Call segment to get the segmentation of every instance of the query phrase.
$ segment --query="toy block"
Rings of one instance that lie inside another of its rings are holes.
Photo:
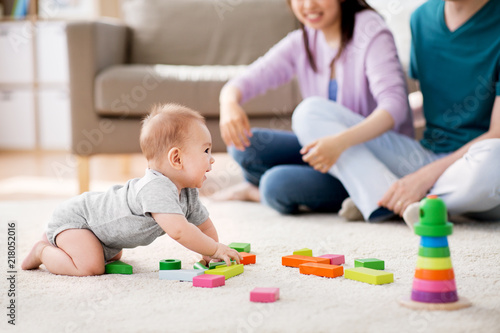
[[[412,290],[411,296],[411,300],[418,302],[427,303],[450,303],[458,301],[458,296],[457,291],[439,292],[428,292],[416,290]]]
[[[432,248],[443,247],[448,247],[448,240],[446,236],[442,237],[430,237],[422,236],[421,239],[420,246]]]
[[[255,264],[256,262],[256,256],[257,255],[244,252],[242,252],[238,253],[242,256],[242,260],[240,262],[241,264],[246,265],[251,264]]]
[[[428,270],[426,269],[416,268],[414,277],[417,278],[425,280],[450,280],[455,278],[453,268],[452,268],[445,270]]]
[[[312,262],[317,263],[329,264],[330,263],[330,259],[326,258],[313,257],[297,255],[291,255],[287,256],[283,256],[282,259],[282,265],[285,266],[294,267],[298,268],[301,264]]]
[[[299,255],[312,257],[312,250],[307,248],[302,248],[304,249],[297,250],[293,252],[293,255]]]
[[[166,260],[161,260],[159,263],[159,269],[162,270],[180,270],[181,268],[181,261],[177,259],[164,259]]]
[[[430,258],[418,256],[417,259],[416,267],[419,268],[433,270],[444,270],[452,268],[452,264],[451,259],[450,257],[442,258]]]
[[[332,254],[327,254],[319,256],[321,258],[329,258],[330,260],[330,264],[333,265],[340,265],[345,263],[345,259],[344,255]]]
[[[193,286],[196,287],[213,288],[226,285],[225,284],[225,277],[221,275],[203,274],[202,275],[194,276],[193,279]]]
[[[180,269],[178,270],[160,270],[159,273],[159,278],[162,280],[171,280],[188,281],[192,281],[194,276],[202,275],[205,271],[204,270],[194,269]]]
[[[227,246],[239,252],[244,252],[249,253],[251,249],[251,244],[249,243],[238,243],[234,242],[230,244]]]
[[[219,262],[213,262],[209,263],[209,270],[214,269],[220,266],[227,266],[227,265],[225,261],[221,261]],[[235,263],[235,261],[233,260],[231,260],[231,264]]]
[[[447,209],[444,201],[436,195],[429,195],[420,201],[419,221],[414,226],[414,233],[421,237],[411,295],[400,300],[400,304],[411,309],[422,310],[446,310],[450,311],[468,307],[473,304],[465,298],[459,298],[455,282],[455,278],[451,260],[447,236],[452,234],[453,228],[453,224],[447,221]]]
[[[356,259],[355,262],[355,267],[364,267],[379,270],[383,270],[385,269],[385,265],[384,261],[379,259],[373,258],[367,258],[363,259]]]
[[[119,260],[112,262],[105,265],[105,274],[133,274],[133,267]]]
[[[425,280],[414,278],[412,289],[416,290],[428,292],[444,292],[455,291],[457,290],[454,278],[453,280]]]
[[[387,273],[389,272],[363,267],[355,267],[357,268],[345,269],[344,277],[348,279],[354,280],[371,284],[377,285],[390,283],[394,282],[393,273]]]
[[[193,266],[193,269],[208,270],[208,267],[207,267],[200,262],[196,262]]]
[[[434,248],[430,247],[426,247],[420,246],[419,249],[418,255],[424,257],[430,257],[437,258],[450,257],[450,252],[449,247],[438,247]]]
[[[434,195],[429,195],[420,202],[420,212],[419,221],[414,224],[414,231],[417,235],[427,237],[445,237],[452,234],[453,228],[453,224],[447,221],[447,211],[446,206],[443,200]],[[435,246],[438,247],[443,247],[448,245]]]
[[[279,299],[279,288],[254,288],[250,293],[250,301],[255,302],[263,302],[267,303],[270,302],[274,302]]]
[[[334,265],[326,264],[310,263],[306,263],[299,266],[300,272],[302,274],[316,275],[317,276],[334,278],[343,275],[343,266]]]
[[[204,274],[222,275],[224,276],[226,280],[230,278],[240,274],[244,272],[243,264],[235,264],[235,265],[223,267],[218,267],[215,269],[204,271],[206,273]]]

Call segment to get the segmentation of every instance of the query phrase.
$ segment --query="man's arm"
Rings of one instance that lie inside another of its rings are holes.
[[[451,154],[425,166],[413,173],[406,176],[395,182],[380,201],[379,205],[387,208],[400,215],[404,212],[407,206],[412,203],[420,200],[425,196],[445,170],[449,167],[456,161],[464,156],[472,144],[484,140],[494,138],[500,138],[500,96],[497,96],[493,106],[490,124],[488,131],[466,144]],[[395,205],[400,201],[401,205]]]

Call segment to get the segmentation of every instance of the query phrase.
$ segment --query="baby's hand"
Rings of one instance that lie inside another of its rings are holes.
[[[235,260],[239,265],[241,259],[242,259],[238,252],[236,250],[232,249],[225,245],[220,243],[217,243],[217,248],[215,254],[211,256],[211,258],[216,259],[223,259],[229,267],[231,264],[231,259]]]

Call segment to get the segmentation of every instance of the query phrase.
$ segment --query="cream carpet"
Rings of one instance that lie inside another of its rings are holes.
[[[33,271],[18,271],[16,290],[16,328],[6,324],[7,279],[1,279],[3,317],[0,331],[40,332],[342,332],[500,332],[500,278],[498,261],[500,257],[500,223],[455,223],[455,233],[449,238],[459,294],[473,301],[473,307],[453,312],[431,312],[413,311],[399,306],[397,301],[410,293],[419,240],[406,226],[397,222],[370,224],[362,222],[344,222],[335,215],[315,214],[296,216],[282,216],[258,203],[218,203],[205,200],[222,242],[250,242],[258,264],[246,266],[243,274],[227,280],[225,286],[213,289],[195,288],[188,282],[158,280],[158,263],[160,259],[177,258],[182,260],[183,268],[191,268],[196,259],[195,255],[164,235],[149,246],[124,251],[123,261],[134,266],[133,276],[109,275],[82,278],[52,275],[43,268]],[[386,270],[394,273],[395,283],[375,286],[341,278],[333,279],[301,275],[297,269],[281,266],[281,257],[303,247],[310,247],[315,254],[340,253],[346,256],[346,267],[352,267],[354,258],[375,257],[386,261]],[[5,201],[0,203],[2,226],[1,251],[6,254],[6,221],[17,221],[18,265],[43,231],[44,224],[59,200],[21,202]],[[250,303],[248,294],[255,287],[280,287],[281,300],[270,304]],[[1,270],[7,272],[5,254]]]

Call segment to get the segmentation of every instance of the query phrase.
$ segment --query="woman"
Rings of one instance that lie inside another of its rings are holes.
[[[289,214],[298,212],[300,207],[304,206],[311,210],[336,212],[348,195],[349,187],[346,180],[341,179],[333,172],[325,173],[334,168],[340,155],[390,130],[412,137],[413,129],[408,102],[404,75],[398,59],[393,37],[380,16],[363,0],[290,0],[289,4],[302,29],[292,32],[248,68],[245,73],[227,83],[220,95],[221,113],[220,126],[223,139],[229,147],[229,152],[243,169],[246,183],[225,191],[219,198],[242,200],[262,201],[282,213]],[[350,126],[341,126],[337,135],[325,137],[303,148],[294,133],[265,129],[250,129],[248,118],[240,105],[254,97],[289,81],[296,75],[304,101],[295,109],[294,118],[318,107],[325,108],[329,116],[351,119]],[[377,202],[361,205],[356,202],[366,220],[378,220],[392,213],[378,207]]]

